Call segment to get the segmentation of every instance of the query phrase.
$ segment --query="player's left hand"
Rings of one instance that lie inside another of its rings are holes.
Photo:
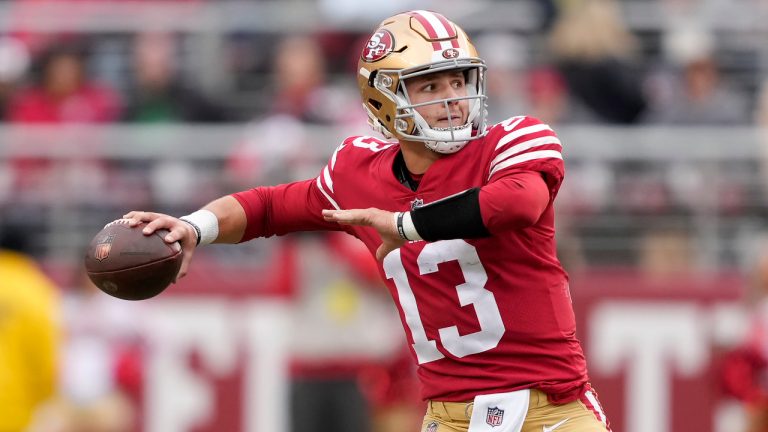
[[[379,234],[383,242],[376,251],[376,259],[383,260],[385,256],[405,243],[405,240],[399,236],[396,225],[393,212],[386,211],[375,208],[368,208],[366,209],[336,210],[323,210],[322,215],[326,221],[337,222],[341,224],[349,225],[368,226],[374,228]]]

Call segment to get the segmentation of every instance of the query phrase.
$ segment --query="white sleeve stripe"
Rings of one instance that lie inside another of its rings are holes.
[[[490,179],[494,173],[500,170],[514,165],[532,160],[551,158],[562,159],[561,151],[551,150],[542,150],[523,154],[506,160],[493,167],[490,172],[488,178]]]
[[[330,164],[332,170],[333,168],[334,170],[338,152],[343,148],[345,147],[345,144],[342,143],[333,153],[331,159],[331,161]]]
[[[551,136],[541,137],[532,139],[515,145],[500,153],[491,161],[490,166],[492,167],[504,160],[516,154],[518,154],[535,147],[546,145],[557,145],[563,147],[560,141],[557,137]]]
[[[501,138],[496,146],[497,151],[499,149],[508,143],[522,136],[543,131],[551,131],[553,132],[549,125],[543,124],[537,124],[532,126],[527,127],[517,130],[511,132]]]
[[[319,175],[317,178],[317,184],[320,190],[327,199],[335,209],[340,210],[339,206],[324,189]]]
[[[329,168],[330,167],[326,166],[323,171],[323,177],[328,188],[332,193],[335,192],[333,186],[333,181],[331,177]]]
[[[331,158],[330,165],[332,169],[335,168],[336,159],[337,157],[338,149],[334,151]]]

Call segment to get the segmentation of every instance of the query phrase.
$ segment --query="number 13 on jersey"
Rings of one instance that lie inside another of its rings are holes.
[[[461,306],[473,305],[480,327],[479,331],[461,336],[456,325],[438,329],[440,342],[447,352],[459,358],[491,350],[497,346],[505,331],[500,312],[493,293],[485,288],[488,278],[475,248],[463,240],[447,240],[427,244],[417,257],[417,265],[421,276],[439,272],[439,264],[454,261],[458,262],[465,282],[455,287]],[[413,347],[420,364],[431,362],[443,358],[443,353],[438,350],[436,340],[428,339],[421,318],[415,296],[408,279],[399,249],[391,253],[384,259],[383,266],[387,278],[392,279],[396,287],[400,304],[414,343]]]

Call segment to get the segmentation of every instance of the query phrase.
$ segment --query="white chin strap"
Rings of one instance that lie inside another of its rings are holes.
[[[452,128],[438,129],[430,127],[420,114],[414,111],[414,120],[417,125],[417,128],[425,139],[423,141],[426,147],[433,151],[443,154],[449,154],[457,152],[465,146],[471,137],[472,129],[472,122],[468,123],[462,126],[457,126]]]

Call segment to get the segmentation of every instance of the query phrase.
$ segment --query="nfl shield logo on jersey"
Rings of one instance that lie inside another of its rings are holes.
[[[489,425],[493,427],[500,426],[502,423],[504,414],[504,410],[500,409],[497,407],[489,407],[487,411],[486,422]]]
[[[436,432],[438,428],[438,423],[434,422],[429,423],[425,429],[424,432]]]
[[[411,209],[413,210],[420,207],[424,205],[424,203],[423,199],[417,198],[411,202]]]

